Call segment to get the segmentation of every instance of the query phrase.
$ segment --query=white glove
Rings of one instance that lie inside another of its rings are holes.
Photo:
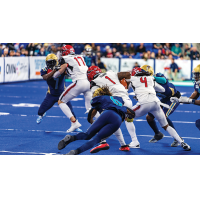
[[[179,99],[176,97],[171,97],[170,100],[172,103],[179,103]]]
[[[172,103],[179,103],[177,102],[183,103],[187,103],[192,104],[193,102],[193,105],[195,100],[191,99],[190,98],[181,96],[179,99],[176,97],[171,97],[170,100]]]

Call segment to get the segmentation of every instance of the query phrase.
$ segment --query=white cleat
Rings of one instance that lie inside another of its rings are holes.
[[[65,132],[69,133],[72,132],[76,129],[82,126],[78,121],[77,119],[75,123],[71,122],[71,127]]]
[[[140,148],[140,144],[137,140],[137,142],[132,142],[129,144],[129,148]]]
[[[45,118],[46,114],[46,111],[43,115],[43,116],[38,116],[37,120],[36,121],[37,124],[40,124],[42,121],[44,116]]]

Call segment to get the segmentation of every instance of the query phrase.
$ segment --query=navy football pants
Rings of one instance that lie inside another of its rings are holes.
[[[115,131],[117,131],[119,127],[120,127],[122,122],[122,118],[119,114],[112,110],[105,110],[90,127],[87,131],[86,133],[82,132],[75,135],[75,140],[90,140],[77,149],[79,154],[93,147],[97,144],[103,139],[105,139],[112,135]]]
[[[47,111],[57,102],[58,102],[60,96],[54,96],[48,93],[47,93],[45,98],[41,105],[40,106],[39,110],[38,111],[38,115],[41,116]],[[76,118],[76,116],[74,112],[73,113],[73,109],[71,103],[72,102],[67,102],[67,104],[75,118]]]

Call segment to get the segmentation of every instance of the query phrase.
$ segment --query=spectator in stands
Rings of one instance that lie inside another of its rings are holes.
[[[51,53],[55,54],[56,56],[57,54],[57,47],[56,49],[55,45],[51,45]]]
[[[185,44],[184,54],[183,58],[186,60],[189,60],[190,58],[190,50],[192,49],[190,49],[188,44]]]
[[[117,49],[117,53],[118,51],[121,55],[122,51],[122,47],[121,43],[117,43],[115,47]]]
[[[46,57],[50,52],[48,50],[49,44],[48,43],[44,43],[43,46],[45,54]]]
[[[76,54],[80,54],[84,51],[84,47],[83,43],[75,43],[74,46],[73,46],[76,53]]]
[[[169,54],[171,53],[171,47],[170,43],[166,43],[163,45],[162,54],[165,55],[168,50]]]
[[[161,57],[163,54],[162,55],[162,51],[163,50],[159,49],[157,54],[156,55],[156,59],[161,59]]]
[[[28,52],[28,56],[34,56],[35,48],[35,44],[33,43],[29,43],[26,48],[26,49]]]
[[[151,59],[155,59],[155,52],[151,52]]]
[[[14,57],[15,55],[15,51],[14,50],[10,50],[9,55],[9,57]]]
[[[103,73],[107,71],[105,64],[102,62],[101,61],[99,58],[97,61],[97,66],[101,69]]]
[[[9,50],[15,50],[14,44],[12,43],[7,43],[6,46],[7,46]]]
[[[124,55],[124,52],[128,52],[127,44],[125,42],[122,46],[122,52]]]
[[[2,56],[3,57],[9,57],[8,52],[8,48],[7,47],[5,48],[4,49]]]
[[[169,79],[172,80],[176,81],[177,80],[177,76],[179,71],[178,65],[175,63],[173,57],[171,60],[172,63],[170,65],[170,69],[168,71]]]
[[[154,49],[162,49],[164,47],[160,44],[162,43],[154,43],[153,45]]]
[[[166,49],[165,51],[164,58],[167,59],[168,59],[168,55],[169,56],[171,51]]]
[[[173,57],[170,53],[167,59],[172,60],[173,58]]]
[[[136,53],[140,53],[141,55],[139,56],[143,56],[143,53],[146,52],[146,48],[144,47],[144,43],[140,43],[140,44],[136,49]]]
[[[19,51],[19,43],[16,43],[14,46],[16,53],[18,49]]]
[[[147,52],[147,58],[150,59],[151,59],[151,51],[149,49]]]
[[[19,56],[24,57],[26,56],[25,53],[26,50],[23,48],[21,51],[21,55]]]
[[[179,58],[179,60],[184,60],[182,53]]]
[[[138,62],[135,62],[133,68],[138,67],[140,68],[140,64],[139,66]]]
[[[116,48],[114,48],[113,47],[112,52],[114,58],[117,51]]]
[[[190,55],[192,60],[199,60],[200,56],[199,52],[198,52],[196,47],[192,47],[191,50],[190,54],[191,53],[191,55]]]
[[[25,49],[25,56],[28,56],[28,50]]]
[[[122,57],[120,53],[121,52],[116,52],[115,57],[116,58],[121,58]]]
[[[179,43],[176,43],[175,46],[172,47],[171,51],[173,56],[180,56],[182,53],[182,51],[180,47],[179,48]]]
[[[146,51],[145,53],[144,53],[142,58],[146,61],[148,60],[148,55]]]
[[[21,56],[21,53],[19,49],[18,49],[16,53],[15,52],[15,57],[17,57]]]
[[[129,50],[129,54],[132,56],[134,56],[136,52],[135,49],[134,44],[130,44]]]
[[[101,52],[97,52],[96,54],[96,58],[97,60],[101,58],[102,56]]]
[[[161,59],[163,60],[164,58],[165,60],[165,56],[163,55],[161,55],[160,58]]]
[[[37,55],[38,56],[45,56],[45,50],[43,46],[42,48],[41,46],[40,51]]]
[[[105,51],[107,51],[106,56],[108,58],[113,58],[112,50],[110,48]]]
[[[129,56],[128,52],[124,52],[122,56],[122,58],[129,58]],[[132,57],[131,56],[131,58],[132,58]]]
[[[0,58],[2,55],[2,44],[0,44]]]

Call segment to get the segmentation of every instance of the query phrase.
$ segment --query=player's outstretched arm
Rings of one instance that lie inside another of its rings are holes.
[[[198,99],[199,95],[199,93],[195,90],[189,98],[192,99]]]
[[[51,72],[42,76],[44,80],[50,80],[53,76],[56,71],[57,70],[52,70]]]
[[[68,66],[68,64],[66,63],[61,65],[59,70],[57,71],[56,72],[53,76],[55,78],[56,78],[65,72]]]

